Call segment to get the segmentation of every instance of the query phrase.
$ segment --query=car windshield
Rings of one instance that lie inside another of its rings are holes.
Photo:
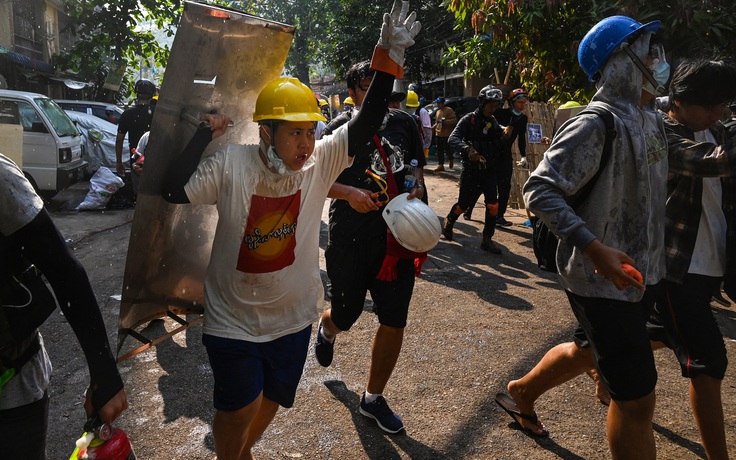
[[[34,100],[49,120],[53,128],[59,137],[71,136],[75,136],[79,135],[77,128],[68,116],[53,100],[46,98],[37,98]]]

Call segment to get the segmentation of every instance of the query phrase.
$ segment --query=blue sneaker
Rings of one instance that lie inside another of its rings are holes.
[[[365,391],[362,396],[359,411],[362,415],[373,418],[381,429],[389,433],[394,434],[405,429],[403,422],[399,416],[391,410],[383,396],[379,396],[376,400],[371,403],[366,403],[365,398]]]
[[[322,322],[320,321],[319,323],[316,340],[315,349],[315,355],[319,364],[324,367],[328,367],[332,362],[334,354],[334,340],[332,344],[324,338],[322,334]]]

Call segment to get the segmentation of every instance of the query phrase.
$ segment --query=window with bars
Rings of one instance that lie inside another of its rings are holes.
[[[44,18],[43,14],[45,6],[44,1],[30,0],[13,0],[14,49],[17,52],[37,60],[43,60],[43,44],[45,35]]]

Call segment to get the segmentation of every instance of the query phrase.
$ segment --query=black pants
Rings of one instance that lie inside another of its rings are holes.
[[[43,398],[30,404],[10,409],[0,411],[0,439],[2,443],[2,457],[10,459],[46,460],[46,440],[48,424],[48,417],[49,399],[46,393]]]
[[[500,159],[496,160],[497,183],[498,189],[498,199],[499,205],[498,218],[503,218],[505,214],[510,197],[511,182],[513,171],[513,159],[509,151],[508,153],[504,153]]]
[[[465,162],[460,179],[460,188],[458,202],[454,205],[450,214],[453,216],[453,222],[458,216],[454,214],[455,207],[459,207],[464,213],[473,206],[481,194],[483,194],[485,204],[494,204],[498,202],[497,197],[497,175],[493,163],[488,163],[484,167],[476,163]],[[491,216],[486,206],[485,209],[485,219],[483,233],[484,237],[492,237],[495,232],[496,216]]]
[[[495,169],[497,176],[497,193],[499,208],[497,219],[503,218],[509,202],[510,196],[511,180],[513,172],[513,158],[509,152],[509,155],[495,162]],[[482,192],[479,190],[466,211],[466,216],[469,218],[476,203]]]
[[[453,164],[453,152],[448,143],[448,137],[442,137],[436,136],[437,148],[437,157],[438,165],[442,166],[444,165],[445,155],[447,152],[449,162]]]

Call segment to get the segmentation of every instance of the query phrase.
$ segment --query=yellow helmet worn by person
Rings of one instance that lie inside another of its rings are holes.
[[[319,107],[323,107],[328,105],[328,102],[324,99],[319,99],[318,101]]]
[[[417,93],[411,90],[410,90],[407,95],[406,100],[406,107],[410,108],[414,108],[419,107],[419,99]]]
[[[347,106],[354,106],[354,103],[352,97],[348,96],[344,101],[344,105]]]
[[[318,106],[316,97],[312,90],[295,78],[282,77],[274,80],[265,86],[257,98],[253,121],[258,122],[268,120],[274,120],[298,122],[310,121],[314,122],[326,120]]]

